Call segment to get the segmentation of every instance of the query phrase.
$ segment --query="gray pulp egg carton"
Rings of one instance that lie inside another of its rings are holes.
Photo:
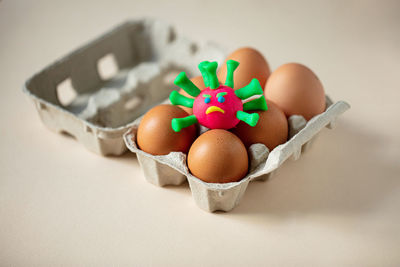
[[[296,160],[300,157],[301,153],[308,149],[317,135],[324,127],[333,128],[338,116],[350,108],[349,104],[343,101],[339,101],[334,104],[328,96],[326,98],[327,107],[325,112],[316,116],[307,122],[302,116],[294,115],[289,118],[289,140],[285,143],[280,145],[271,151],[263,144],[254,144],[248,149],[250,162],[249,173],[241,180],[237,182],[221,184],[215,183],[206,183],[192,175],[189,171],[186,162],[186,154],[179,152],[172,152],[167,155],[157,156],[146,153],[138,148],[135,140],[137,131],[141,118],[139,118],[133,123],[132,127],[128,132],[124,134],[124,140],[129,150],[137,154],[138,159],[146,178],[149,182],[159,186],[172,185],[177,185],[181,184],[187,180],[189,184],[193,197],[197,205],[202,209],[211,212],[219,210],[222,211],[229,211],[238,205],[250,181],[257,180],[265,180],[273,175],[277,170],[287,159],[291,157]]]
[[[88,149],[102,155],[119,155],[127,150],[123,140],[122,135],[132,126],[132,122],[153,106],[164,100],[174,88],[173,80],[179,72],[185,71],[190,75],[198,75],[197,64],[202,61],[211,58],[222,63],[225,55],[217,45],[210,43],[195,43],[177,34],[173,27],[161,21],[152,19],[129,20],[50,65],[27,80],[23,90],[33,101],[44,124],[53,131],[72,135]]]

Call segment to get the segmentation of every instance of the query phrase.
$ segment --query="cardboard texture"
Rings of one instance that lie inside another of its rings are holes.
[[[221,184],[204,182],[190,174],[186,162],[186,154],[179,152],[172,152],[167,155],[159,156],[155,156],[147,153],[139,149],[136,144],[136,134],[141,118],[139,118],[133,123],[132,127],[124,136],[124,140],[129,150],[137,154],[138,159],[146,178],[149,182],[159,186],[170,185],[178,185],[182,183],[187,179],[194,199],[197,205],[202,209],[211,212],[218,211],[228,211],[237,206],[245,192],[249,182],[255,180],[266,180],[291,156],[295,161],[300,157],[301,153],[308,149],[317,135],[324,127],[333,128],[337,117],[351,107],[345,101],[332,102],[329,97],[326,97],[327,107],[325,112],[313,118],[307,122],[302,116],[294,115],[289,118],[289,135],[290,139],[285,143],[280,145],[270,152],[266,146],[262,144],[253,144],[249,149],[250,166],[248,174],[239,182]]]
[[[186,71],[189,76],[200,74],[197,68],[198,62],[211,59],[221,62],[224,58],[223,52],[217,45],[209,43],[195,43],[177,34],[171,26],[159,20],[147,19],[142,19],[127,22],[113,29],[104,35],[71,53],[47,67],[27,80],[23,90],[33,101],[44,124],[50,129],[56,132],[64,132],[73,136],[89,150],[102,155],[119,155],[126,151],[122,136],[130,127],[135,119],[160,102],[168,96],[170,92],[176,88],[173,84],[173,80],[180,71]],[[60,89],[69,90],[74,97],[69,103],[62,102]],[[116,73],[110,77],[104,77],[102,67],[109,71],[114,68]],[[69,88],[61,88],[62,84],[68,84]]]

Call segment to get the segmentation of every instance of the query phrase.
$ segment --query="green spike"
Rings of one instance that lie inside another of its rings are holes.
[[[234,72],[239,65],[239,62],[233,60],[229,60],[226,62],[227,68],[227,73],[226,77],[225,86],[227,86],[233,88],[234,86]]]
[[[241,99],[244,100],[254,95],[259,95],[263,94],[263,91],[261,86],[259,82],[256,78],[253,78],[251,82],[247,85],[239,89],[235,90],[235,94]]]
[[[243,104],[243,110],[247,111],[248,110],[261,110],[265,111],[268,110],[268,107],[264,96],[262,96],[260,97],[252,100]]]
[[[172,129],[176,132],[180,132],[182,128],[185,128],[190,126],[198,122],[197,117],[196,119],[195,115],[191,115],[183,118],[176,118],[172,119],[171,123]]]
[[[176,91],[172,91],[170,94],[169,98],[172,104],[175,105],[181,105],[186,107],[191,108],[193,107],[194,99],[190,98],[187,97],[182,95]]]
[[[178,86],[184,90],[185,92],[194,97],[198,96],[199,95],[201,91],[197,86],[193,84],[188,77],[187,77],[185,72],[181,72],[176,78],[174,81],[174,84]]]
[[[207,73],[209,85],[209,88],[213,89],[217,89],[219,87],[219,83],[216,72],[218,65],[218,63],[216,62],[211,62],[206,65],[205,66],[205,70]]]
[[[251,114],[239,110],[238,112],[237,110],[236,116],[239,120],[243,121],[253,127],[256,126],[257,123],[259,119],[259,114],[255,113],[251,113]]]
[[[205,67],[211,62],[208,61],[205,61],[201,62],[198,66],[199,69],[203,78],[203,79],[205,86],[205,87],[209,87],[209,83],[208,74]]]

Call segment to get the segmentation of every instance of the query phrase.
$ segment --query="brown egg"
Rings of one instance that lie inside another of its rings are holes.
[[[245,147],[238,137],[228,131],[220,129],[214,129],[206,132],[198,137],[191,147],[189,151],[187,160],[189,169],[194,176],[206,182],[213,183],[222,183],[235,182],[240,180],[247,174],[248,168],[248,155]]]
[[[324,112],[326,106],[324,89],[319,79],[310,69],[303,65],[296,63],[289,63],[281,66],[271,74],[266,85],[264,92],[266,98],[271,100],[280,107],[287,116],[296,115],[302,115],[307,121],[316,115]]]
[[[236,127],[232,129],[232,132],[240,138],[247,148],[256,143],[261,143],[268,147],[269,151],[271,151],[277,146],[286,142],[288,137],[288,124],[287,119],[285,115],[281,109],[271,101],[267,99],[268,111],[254,111],[260,115],[257,125],[253,127],[241,121]]]
[[[218,77],[221,83],[225,83],[226,76],[227,72],[226,61],[231,59],[239,62],[240,63],[238,67],[234,73],[234,88],[235,90],[243,87],[247,85],[253,78],[257,78],[260,84],[263,89],[270,74],[270,69],[268,64],[266,60],[261,53],[254,49],[249,47],[245,47],[236,50],[227,57],[225,61],[220,67],[218,73]]]
[[[201,90],[205,89],[204,81],[202,76],[197,76],[191,79],[190,80]],[[183,106],[178,106],[180,107],[184,110],[190,115],[194,114],[192,108],[185,107]],[[188,94],[182,89],[180,89],[179,93],[185,96],[191,98],[195,98]]]
[[[176,132],[172,129],[171,122],[172,118],[181,118],[189,115],[179,107],[172,105],[164,105],[166,104],[154,107],[145,114],[140,123],[137,134],[137,144],[140,149],[150,154],[157,155],[166,155],[173,151],[179,151],[185,153],[187,153],[196,136],[196,129],[194,125],[184,128],[180,132]]]

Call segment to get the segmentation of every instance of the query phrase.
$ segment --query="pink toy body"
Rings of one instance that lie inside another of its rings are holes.
[[[193,113],[202,125],[211,129],[229,129],[235,127],[239,122],[237,115],[238,110],[243,111],[243,105],[241,99],[235,95],[235,93],[233,89],[229,87],[220,85],[217,89],[206,88],[200,92],[202,93],[195,98],[193,106]]]
[[[206,88],[202,91],[190,80],[184,72],[181,72],[174,81],[175,84],[183,89],[188,94],[194,98],[189,98],[181,94],[176,91],[172,91],[169,98],[172,104],[193,108],[193,115],[182,118],[173,118],[171,122],[171,126],[174,131],[178,132],[183,128],[198,123],[211,129],[230,129],[234,127],[241,121],[242,121],[253,127],[257,124],[259,117],[259,113],[247,113],[246,110],[266,110],[268,109],[262,89],[258,80],[254,78],[248,85],[233,91],[234,85],[233,73],[240,63],[233,60],[226,61],[227,68],[227,72],[225,85],[220,85],[216,72],[218,66],[217,62],[212,62],[204,61],[199,64],[199,69],[202,74],[204,83]],[[241,102],[255,95],[262,95],[262,96],[246,102],[245,104]]]

